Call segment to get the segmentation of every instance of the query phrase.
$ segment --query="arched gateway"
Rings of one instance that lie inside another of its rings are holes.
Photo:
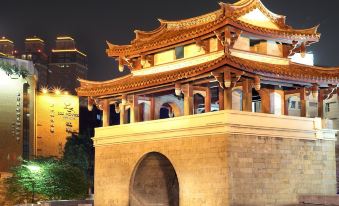
[[[132,176],[130,185],[129,204],[131,206],[146,206],[150,205],[173,206],[179,206],[179,185],[176,173],[173,166],[169,160],[163,155],[156,152],[152,152],[145,155],[137,164]]]

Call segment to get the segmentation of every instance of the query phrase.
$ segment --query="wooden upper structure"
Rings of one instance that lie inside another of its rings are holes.
[[[264,6],[260,0],[241,0],[233,4],[220,3],[220,8],[213,12],[200,16],[184,20],[174,21],[160,20],[160,27],[152,31],[135,31],[136,36],[130,45],[115,45],[107,42],[108,46],[107,53],[109,57],[116,58],[119,62],[119,70],[122,71],[126,67],[130,68],[131,74],[113,80],[98,82],[80,79],[81,86],[77,90],[79,96],[86,96],[96,98],[118,97],[122,95],[136,93],[160,87],[173,87],[178,82],[183,83],[198,80],[214,78],[219,81],[218,74],[222,73],[224,77],[223,81],[232,82],[234,87],[241,78],[249,78],[258,84],[265,82],[276,82],[277,85],[286,83],[310,88],[316,85],[320,87],[327,87],[339,84],[339,68],[325,68],[296,63],[292,62],[289,57],[295,54],[306,55],[306,47],[319,41],[320,35],[317,31],[318,26],[307,29],[295,29],[285,23],[286,17],[272,13]],[[172,50],[176,52],[176,47],[194,45],[204,51],[199,55],[184,59],[176,59],[172,62],[156,63],[156,59],[160,53]],[[275,55],[268,54],[268,44],[272,45],[271,50],[277,50],[279,54]],[[260,52],[265,44],[265,52]],[[244,45],[245,41],[245,49],[238,45]]]

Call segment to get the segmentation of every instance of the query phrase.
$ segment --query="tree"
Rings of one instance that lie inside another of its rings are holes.
[[[93,142],[89,136],[89,135],[84,134],[76,135],[73,134],[71,137],[67,138],[67,142],[66,142],[64,150],[64,154],[62,160],[64,162],[78,168],[83,172],[87,179],[90,187],[92,186],[93,178],[93,171],[94,153]]]
[[[82,171],[78,168],[61,161],[54,159],[39,159],[32,161],[24,162],[20,165],[12,169],[13,176],[6,180],[8,198],[15,199],[17,203],[23,202],[24,199],[29,200],[41,200],[52,199],[56,200],[63,199],[83,199],[87,194],[87,183],[86,178]]]
[[[9,63],[5,61],[1,60],[0,61],[0,70],[3,70],[8,76],[15,75],[21,76],[22,78],[26,78],[29,73],[28,72],[24,67]]]

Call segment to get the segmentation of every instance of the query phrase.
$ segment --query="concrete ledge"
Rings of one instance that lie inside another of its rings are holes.
[[[304,195],[299,197],[299,202],[305,204],[323,205],[334,206],[339,206],[339,195],[332,196],[314,195]]]
[[[322,139],[335,141],[335,131],[330,129],[323,129],[321,118],[307,118],[284,116],[280,116],[269,114],[236,111],[232,110],[223,110],[225,111],[212,112],[203,114],[184,116],[173,118],[121,125],[99,128],[95,129],[94,145],[97,147],[100,146],[125,143],[150,141],[168,139],[182,138],[194,136],[199,137],[204,137],[209,135],[228,134],[234,134],[256,136],[274,137],[283,138],[301,139],[313,141]]]

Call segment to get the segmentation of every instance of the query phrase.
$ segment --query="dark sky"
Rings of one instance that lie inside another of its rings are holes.
[[[24,37],[36,35],[44,39],[49,48],[54,47],[54,40],[57,35],[70,35],[75,38],[79,49],[87,53],[89,61],[89,73],[88,78],[92,80],[107,80],[119,75],[114,61],[105,55],[106,40],[116,44],[128,44],[134,37],[133,30],[152,30],[159,25],[157,18],[172,20],[194,17],[218,9],[218,0],[127,0],[20,0],[0,0],[0,36],[5,36],[15,41],[18,49],[22,48]],[[265,5],[273,12],[287,16],[287,23],[296,28],[305,28],[310,27],[321,23],[320,30],[322,34],[321,42],[311,47],[316,56],[315,60],[317,65],[332,66],[339,65],[339,46],[338,42],[339,32],[339,13],[338,9],[339,3],[335,0],[262,0]],[[232,4],[235,0],[228,0]]]

